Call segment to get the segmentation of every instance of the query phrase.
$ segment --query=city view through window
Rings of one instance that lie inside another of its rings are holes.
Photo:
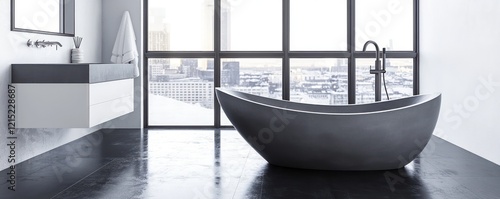
[[[220,87],[277,99],[283,99],[283,83],[289,84],[289,100],[296,102],[329,105],[339,105],[348,104],[349,68],[348,57],[316,58],[298,58],[290,57],[288,66],[284,66],[283,58],[228,58],[220,57]],[[148,58],[148,89],[149,125],[158,126],[213,126],[215,106],[215,58],[180,58]],[[148,0],[148,52],[214,52],[214,0]],[[220,21],[220,51],[251,52],[282,51],[282,0],[221,0]],[[347,15],[346,0],[333,1],[327,0],[318,0],[317,4],[308,4],[306,0],[290,0],[290,50],[309,51],[345,51],[347,47],[346,39]],[[356,50],[360,51],[364,41],[371,37],[388,50],[409,51],[413,49],[413,30],[412,0],[402,1],[395,8],[394,1],[389,0],[377,1],[378,5],[369,10],[373,2],[359,0],[365,6],[356,6]],[[387,59],[385,80],[389,98],[394,99],[413,95],[413,80],[414,62],[412,57]],[[356,103],[368,103],[375,101],[374,88],[374,75],[368,72],[374,64],[375,58],[355,58],[356,81],[355,85]],[[221,112],[220,125],[231,125],[225,114]],[[383,19],[377,28],[371,20],[378,17]],[[283,67],[289,67],[289,74],[283,74]],[[382,100],[387,100],[383,86]],[[289,82],[283,82],[284,76],[289,76]],[[398,26],[408,29],[408,23],[411,30],[400,30]],[[365,13],[357,16],[358,11]]]

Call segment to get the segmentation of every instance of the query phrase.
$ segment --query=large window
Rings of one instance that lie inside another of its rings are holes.
[[[282,0],[240,0],[236,1],[232,0],[221,0],[221,15],[220,19],[221,33],[221,51],[281,51],[282,43],[282,30],[281,26],[282,20]]]
[[[290,101],[305,103],[329,105],[340,104],[348,104],[348,63],[347,59],[290,59]]]
[[[228,88],[257,95],[305,103],[333,105],[340,104],[368,103],[374,101],[374,76],[368,72],[375,62],[375,49],[371,44],[365,53],[362,45],[369,40],[377,41],[381,52],[384,47],[387,53],[385,80],[382,89],[382,100],[394,99],[418,94],[418,0],[234,0],[146,0],[145,13],[146,56],[145,79],[145,126],[213,126],[217,127],[231,125],[215,98],[214,89],[218,87]]]
[[[413,59],[386,59],[386,72],[383,77],[385,78],[385,88],[383,82],[382,85],[382,100],[387,100],[387,95],[388,93],[389,99],[394,99],[411,96],[413,95],[413,70],[414,66]],[[356,103],[366,103],[373,102],[375,98],[374,94],[375,88],[373,83],[375,79],[374,75],[369,73],[370,67],[373,69],[373,59],[356,59]],[[387,87],[387,94],[384,92]]]
[[[413,16],[413,0],[356,0],[355,20],[356,22],[355,30],[356,40],[356,50],[362,50],[363,44],[366,40],[374,40],[380,45],[394,51],[413,51],[413,37],[414,39]]]
[[[221,82],[220,87],[266,97],[278,99],[282,99],[282,59],[258,59],[254,58],[248,59],[235,59],[221,59]],[[221,111],[221,125],[231,125],[226,115]]]
[[[347,1],[343,0],[339,1],[333,0],[290,0],[290,50],[295,51],[347,51]]]
[[[174,59],[148,59],[149,73],[149,93],[148,98],[149,108],[149,124],[158,126],[169,125],[184,126],[182,125],[199,126],[213,125],[214,121],[214,91],[214,80],[213,59],[193,59],[189,58],[181,59],[174,58]]]
[[[214,51],[213,31],[214,17],[214,7],[213,2],[201,0],[148,0],[149,5],[147,15],[148,21],[144,23],[148,25],[148,52],[163,51]]]

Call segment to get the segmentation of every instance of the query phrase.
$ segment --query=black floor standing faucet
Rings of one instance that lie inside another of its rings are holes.
[[[366,49],[369,44],[373,44],[375,46],[376,52],[375,69],[372,69],[370,65],[370,74],[375,74],[375,101],[381,101],[381,74],[386,72],[385,69],[385,61],[386,57],[385,52],[385,48],[383,48],[383,57],[382,55],[383,61],[383,66],[381,66],[380,55],[380,51],[377,43],[371,40],[370,40],[365,43],[363,47],[363,51],[366,51]]]

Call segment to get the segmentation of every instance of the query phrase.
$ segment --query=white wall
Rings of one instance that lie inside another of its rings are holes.
[[[1,103],[0,110],[0,170],[4,169],[10,166],[7,161],[7,156],[9,152],[6,139],[7,135],[7,85],[10,81],[10,64],[17,63],[69,63],[70,57],[70,50],[73,46],[72,37],[53,36],[38,34],[15,32],[10,31],[10,0],[0,0],[0,33],[2,40],[0,50],[0,99]],[[99,129],[100,127],[89,129],[24,129],[17,131],[17,135],[16,158],[18,163],[89,134]],[[101,62],[102,36],[101,37],[102,27],[101,23],[102,15],[102,0],[76,0],[76,35],[84,37],[81,48],[85,51],[85,62]],[[59,41],[64,46],[56,51],[55,47],[41,49],[29,48],[25,45],[28,39],[34,40],[41,39],[39,40]]]
[[[141,75],[134,80],[135,93],[134,98],[134,112],[121,117],[105,124],[104,128],[143,128],[142,93],[142,85],[143,77],[142,73],[143,53],[143,48],[142,43],[143,39],[142,35],[143,31],[142,25],[143,17],[143,0],[103,0],[103,4],[102,4],[105,17],[103,18],[102,25],[103,47],[102,45],[103,53],[103,63],[110,63],[111,55],[115,40],[124,11],[129,11],[136,37],[136,42],[139,52],[139,62]]]
[[[471,0],[420,0],[421,17],[420,32],[421,48],[420,52],[421,62],[421,93],[439,92],[443,94],[440,117],[435,134],[440,137],[491,161],[500,164],[500,55],[500,8],[500,0],[483,0],[479,1]]]

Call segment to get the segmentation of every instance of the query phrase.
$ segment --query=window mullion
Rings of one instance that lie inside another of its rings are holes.
[[[347,37],[347,47],[348,51],[350,54],[350,56],[348,60],[348,103],[351,104],[355,104],[356,102],[356,71],[355,66],[356,68],[355,51],[355,0],[347,0],[347,17],[348,23],[347,21],[348,29],[347,27],[348,32]]]
[[[220,56],[221,48],[221,0],[214,0],[214,50],[215,54],[214,55],[214,92],[214,124],[215,128],[220,128],[221,124],[221,110],[220,105],[215,94],[215,88],[221,87],[221,60]]]
[[[283,51],[284,55],[282,63],[282,98],[285,100],[290,100],[290,59],[289,55],[290,49],[290,0],[283,0],[283,20],[283,32],[282,30],[283,37],[282,35],[283,43]]]
[[[414,0],[413,16],[413,20],[414,24],[413,23],[414,30],[413,34],[414,44],[414,49],[415,55],[414,59],[413,80],[413,94],[416,95],[420,94],[420,72],[419,45],[419,22],[420,24],[419,17],[419,11],[420,13],[419,4],[419,0]]]

